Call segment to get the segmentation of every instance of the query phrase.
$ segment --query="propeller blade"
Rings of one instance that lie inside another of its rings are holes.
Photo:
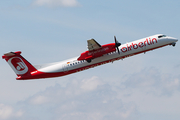
[[[118,54],[120,54],[119,48],[117,46]]]
[[[120,54],[119,48],[118,47],[122,44],[118,42],[116,38],[116,36],[114,36],[115,44],[115,45],[117,49],[119,54]]]
[[[114,36],[115,43],[117,43],[116,36]]]

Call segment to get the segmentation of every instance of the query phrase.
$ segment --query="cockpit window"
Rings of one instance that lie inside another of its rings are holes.
[[[161,35],[159,36],[157,37],[159,38],[166,37],[166,35]]]

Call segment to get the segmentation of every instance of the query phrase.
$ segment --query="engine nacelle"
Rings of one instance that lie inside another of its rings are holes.
[[[109,43],[111,44],[102,45],[101,48],[97,49],[98,50],[87,51],[83,52],[79,58],[76,60],[85,60],[89,62],[91,62],[92,59],[100,57],[104,55],[105,54],[116,51],[116,48],[115,43]]]

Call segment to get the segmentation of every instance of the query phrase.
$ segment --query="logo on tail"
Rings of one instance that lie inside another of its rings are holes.
[[[24,74],[28,72],[28,68],[21,58],[19,57],[13,57],[9,59],[8,62],[9,64],[15,72],[16,74],[20,75]]]

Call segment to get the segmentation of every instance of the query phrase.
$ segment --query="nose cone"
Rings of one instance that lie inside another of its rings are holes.
[[[173,42],[177,42],[178,40],[178,39],[173,37],[169,37],[167,38]]]

